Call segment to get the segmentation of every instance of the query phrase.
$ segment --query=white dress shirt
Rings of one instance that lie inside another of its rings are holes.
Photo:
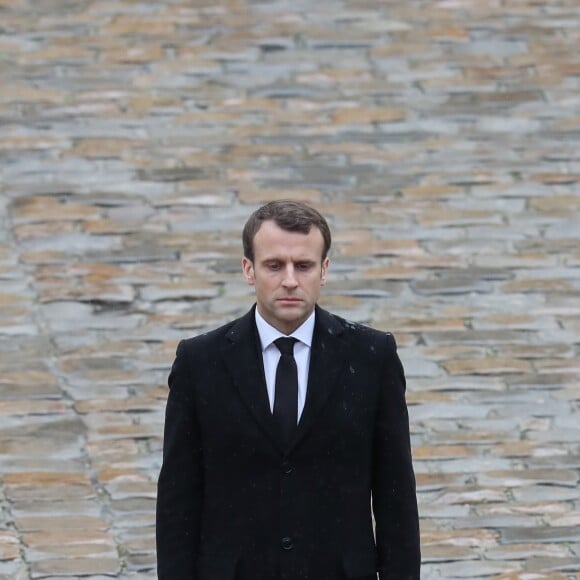
[[[294,357],[297,365],[298,383],[298,402],[297,417],[299,422],[305,404],[309,369],[311,347],[314,328],[315,316],[315,311],[290,335],[286,335],[272,326],[261,316],[256,307],[255,314],[256,323],[260,339],[267,390],[271,410],[273,413],[275,393],[275,379],[277,366],[281,355],[279,350],[273,342],[278,338],[288,336],[294,337],[297,341],[294,346]]]

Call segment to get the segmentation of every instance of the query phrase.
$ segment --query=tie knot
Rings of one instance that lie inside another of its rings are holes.
[[[280,337],[273,342],[279,350],[282,355],[289,355],[293,356],[294,345],[297,341],[297,339],[290,337]]]

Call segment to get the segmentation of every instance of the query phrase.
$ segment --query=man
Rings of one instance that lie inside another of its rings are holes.
[[[166,416],[163,466],[159,480],[157,512],[158,573],[160,580],[377,580],[419,578],[420,559],[417,505],[411,457],[404,374],[392,335],[342,320],[317,306],[321,286],[326,283],[331,235],[325,219],[311,207],[293,201],[276,201],[265,205],[252,215],[244,227],[242,269],[247,282],[255,288],[256,305],[244,316],[212,332],[180,342],[170,376]]]

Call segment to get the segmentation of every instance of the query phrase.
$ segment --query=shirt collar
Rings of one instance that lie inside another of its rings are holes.
[[[269,324],[260,314],[257,308],[255,310],[255,318],[261,344],[262,351],[264,351],[278,338],[287,336]],[[311,347],[315,320],[315,310],[311,314],[290,336],[295,338],[309,347]]]

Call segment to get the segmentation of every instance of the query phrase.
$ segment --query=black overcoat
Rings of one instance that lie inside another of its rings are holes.
[[[160,580],[325,580],[364,579],[413,579],[419,578],[420,563],[418,517],[410,446],[404,375],[392,335],[349,322],[317,307],[305,406],[293,439],[286,448],[281,444],[269,405],[253,311],[215,331],[180,342],[169,379],[170,390],[167,403],[163,461],[158,487],[157,518],[158,575]]]

